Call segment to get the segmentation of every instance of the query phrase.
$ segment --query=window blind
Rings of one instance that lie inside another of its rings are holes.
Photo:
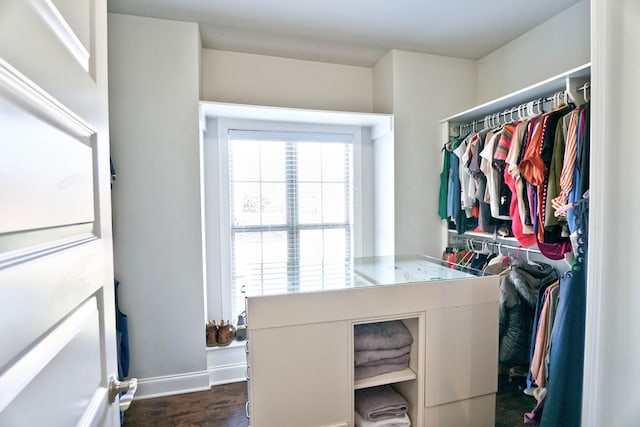
[[[229,134],[229,180],[232,262],[232,300],[234,317],[244,309],[244,291],[253,294],[281,293],[285,291],[309,291],[341,286],[351,278],[351,260],[353,244],[353,188],[353,139],[349,134],[231,130]]]

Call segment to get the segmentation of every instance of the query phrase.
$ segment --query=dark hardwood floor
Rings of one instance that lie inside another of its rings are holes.
[[[213,387],[208,391],[134,401],[129,409],[125,414],[124,421],[124,427],[151,426],[194,426],[227,427],[245,427],[249,424],[245,414],[245,403],[247,399],[245,382],[241,382]],[[505,376],[500,375],[496,409],[496,427],[504,427],[523,426],[523,414],[535,407],[535,399],[522,393],[522,385],[515,381],[509,382]]]
[[[185,394],[134,401],[125,413],[124,420],[124,427],[153,426],[191,426],[214,427],[247,427],[248,421],[245,415],[245,404],[247,400],[246,382],[240,382],[212,387],[210,391],[197,392]]]

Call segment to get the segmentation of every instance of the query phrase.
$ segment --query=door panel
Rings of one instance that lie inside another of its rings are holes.
[[[96,103],[96,95],[106,89],[106,21],[103,23],[98,20],[106,19],[106,10],[102,10],[105,0],[79,0],[76,7],[94,11],[83,19],[87,19],[84,25],[91,30],[82,30],[80,24],[74,24],[79,33],[68,23],[79,20],[80,16],[67,18],[61,14],[67,8],[59,10],[55,7],[55,3],[48,0],[1,0],[0,5],[0,56],[29,80],[34,82],[46,93],[79,116],[95,130],[103,114],[101,102]],[[88,37],[80,32],[88,32],[89,39],[83,43],[82,39]],[[97,26],[105,25],[105,29],[98,32]],[[89,6],[95,2],[94,8]],[[98,16],[104,14],[104,18]]]
[[[90,14],[93,1],[86,1],[78,2],[74,0],[31,0],[32,4],[50,28],[85,70],[89,70],[91,31],[91,23]]]
[[[108,399],[110,378],[117,375],[112,248],[108,130],[106,0],[1,0],[0,9],[0,325],[0,425],[22,426],[119,425],[117,400]]]
[[[19,361],[13,365],[0,381],[0,387],[3,391],[3,395],[0,399],[0,425],[13,426],[37,426],[52,425],[51,420],[55,420],[56,424],[69,426],[77,424],[97,390],[101,380],[99,314],[96,297],[92,297],[40,339],[35,346],[22,355]],[[33,410],[33,401],[39,402],[38,410]],[[49,385],[56,385],[53,393]]]
[[[499,303],[485,303],[426,311],[426,339],[427,355],[425,374],[425,406],[429,407],[496,393],[497,389],[498,329]]]
[[[5,63],[0,63],[0,153],[0,206],[4,206],[0,213],[0,233],[6,233],[94,222],[94,189],[93,152],[90,142],[94,133],[89,127],[58,103],[48,97],[33,83],[27,80]]]

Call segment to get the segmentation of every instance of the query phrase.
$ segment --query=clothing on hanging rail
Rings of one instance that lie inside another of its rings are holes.
[[[535,115],[524,118],[520,116],[514,122],[497,124],[494,116],[483,123],[494,128],[456,137],[450,145],[450,150],[443,153],[449,159],[449,170],[441,173],[441,200],[447,194],[447,218],[460,234],[469,230],[498,233],[502,236],[515,236],[522,246],[536,245],[549,259],[562,259],[565,253],[571,250],[569,235],[573,228],[572,213],[563,216],[558,210],[558,203],[569,204],[578,197],[583,187],[587,187],[586,175],[582,170],[588,171],[588,105],[577,108],[572,104],[557,104],[546,113],[539,108]],[[444,206],[439,206],[439,213],[444,213]],[[445,192],[444,180],[447,176],[447,186]]]

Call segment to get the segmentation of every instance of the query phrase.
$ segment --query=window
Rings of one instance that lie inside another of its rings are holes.
[[[314,290],[336,286],[344,286],[345,281],[350,280],[350,261],[353,254],[353,159],[354,153],[353,134],[229,130],[228,143],[231,267],[233,318],[244,309],[243,288],[264,294],[279,293],[286,289]]]

